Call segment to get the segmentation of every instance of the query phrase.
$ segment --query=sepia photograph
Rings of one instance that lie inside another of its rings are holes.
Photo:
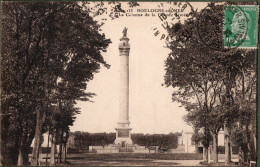
[[[1,1],[1,105],[0,166],[259,166],[257,162],[258,152],[258,126],[257,122],[258,108],[257,90],[259,67],[258,54],[259,6],[257,2],[222,2],[124,1]]]

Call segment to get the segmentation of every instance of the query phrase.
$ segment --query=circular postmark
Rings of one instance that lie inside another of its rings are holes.
[[[248,17],[241,7],[237,6],[228,6],[220,5],[210,4],[200,12],[197,22],[198,35],[202,42],[207,46],[212,49],[220,51],[221,50],[232,49],[230,48],[238,47],[242,44],[245,38],[248,31]]]
[[[165,4],[161,3],[157,6],[160,8],[164,8],[164,12],[158,13],[158,17],[160,21],[161,25],[157,27],[152,28],[154,31],[154,36],[159,37],[160,40],[165,40],[165,41],[167,45],[170,41],[174,40],[174,34],[170,33],[169,32],[168,30],[174,26],[174,25],[182,20],[187,20],[191,15],[193,15],[194,10],[190,3],[188,2],[166,2]],[[185,32],[185,34],[189,34],[189,32]],[[183,19],[186,18],[188,18],[187,19]]]

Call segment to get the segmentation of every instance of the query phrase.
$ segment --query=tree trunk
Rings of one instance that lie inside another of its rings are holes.
[[[2,152],[0,147],[0,166],[3,166],[2,161],[3,161],[2,158]]]
[[[195,141],[195,153],[199,153],[198,148],[198,141]]]
[[[207,163],[208,161],[208,148],[204,146],[203,147],[203,161]]]
[[[257,154],[257,140],[255,132],[254,134],[254,143],[255,151]]]
[[[19,151],[18,158],[17,166],[23,166],[24,164],[24,151],[22,141],[22,140],[21,138],[20,145],[18,151]]]
[[[27,145],[23,147],[23,161],[24,165],[29,165],[29,159],[30,147],[31,143],[30,146],[28,143]]]
[[[4,149],[2,144],[3,142],[2,137],[0,137],[0,166],[1,166],[5,165],[2,163],[4,159],[3,158],[2,154],[4,151],[3,152]],[[0,133],[1,135],[1,131]]]
[[[213,161],[214,163],[218,163],[218,134],[214,133],[213,136]]]
[[[40,127],[40,111],[38,108],[37,113],[37,118],[36,123],[35,136],[34,145],[32,155],[32,160],[31,165],[36,166],[38,165],[39,157],[40,141],[41,134]]]
[[[17,166],[23,166],[24,165],[23,158],[23,151],[20,147],[19,150],[18,161]]]
[[[254,158],[256,161],[257,153],[257,140],[256,135],[257,134],[253,133],[254,147]]]
[[[225,164],[226,166],[230,165],[231,159],[231,150],[230,146],[231,148],[230,139],[230,131],[226,125],[224,125],[224,134],[225,150]]]
[[[207,151],[208,157],[207,162],[209,165],[210,161],[210,152],[211,148],[210,150],[211,147],[208,147],[208,153]]]
[[[238,159],[239,165],[243,165],[244,163],[244,153],[241,146],[239,146],[238,151]]]
[[[62,158],[62,162],[64,162],[65,164],[66,160],[66,153],[67,155],[66,148],[66,144],[63,144],[63,148],[62,151],[63,149]]]
[[[0,115],[0,123],[1,127],[0,138],[0,166],[3,166],[2,161],[3,163],[2,151],[3,153],[3,142],[2,133],[3,129],[2,124],[3,126],[2,121],[3,123],[2,119],[2,115]]]
[[[249,121],[248,124],[246,126],[246,135],[247,139],[246,137],[247,141],[247,152],[246,163],[249,164],[251,160],[251,152],[250,141],[250,137],[249,126],[248,128]]]
[[[49,144],[50,136],[50,132],[49,130],[48,135],[47,147],[46,160],[46,165],[48,162],[48,155],[49,151],[48,153]],[[50,131],[50,128],[49,129]]]
[[[52,135],[51,139],[52,137],[51,142],[51,152],[50,165],[55,165],[56,164],[55,159],[56,144],[56,141],[55,136],[53,133]]]
[[[62,163],[62,144],[59,144],[59,159],[58,163]]]

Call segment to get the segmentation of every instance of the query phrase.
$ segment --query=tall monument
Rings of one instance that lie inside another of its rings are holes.
[[[129,39],[127,36],[127,28],[124,28],[123,32],[123,36],[120,40],[119,46],[120,72],[120,84],[119,89],[120,87],[119,102],[119,121],[117,122],[116,133],[116,138],[115,143],[116,145],[120,145],[121,148],[128,148],[132,145],[131,134],[131,129],[129,125],[130,124],[129,119],[129,55],[130,47],[129,42],[128,44]]]

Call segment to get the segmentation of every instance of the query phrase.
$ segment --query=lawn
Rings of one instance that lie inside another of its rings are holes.
[[[153,153],[149,154],[137,153],[123,153],[105,154],[93,154],[89,153],[87,154],[69,154],[68,156],[68,160],[71,159],[78,159],[76,158],[82,159],[82,158],[90,160],[111,160],[116,159],[114,160],[123,159],[146,159],[165,160],[201,160],[203,159],[203,155],[202,154],[190,153]]]
[[[169,153],[153,153],[149,154],[137,153],[125,153],[103,154],[94,154],[88,153],[86,154],[69,154],[67,160],[71,165],[76,166],[173,166],[180,165],[186,160],[188,160],[194,164],[192,165],[197,165],[202,159],[202,154],[195,154],[193,153],[189,154],[185,154],[175,153],[177,154]]]
[[[86,153],[83,153],[79,154],[68,154],[67,157],[67,162],[69,163],[63,164],[59,164],[62,166],[72,165],[73,166],[201,166],[200,163],[203,159],[203,155],[202,154],[190,153],[153,153],[149,154],[139,153],[122,153],[106,154]],[[224,165],[224,155],[220,154],[219,157],[220,162],[219,165],[222,166]],[[237,155],[232,155],[232,158],[237,158]],[[44,161],[43,164],[45,164]]]

